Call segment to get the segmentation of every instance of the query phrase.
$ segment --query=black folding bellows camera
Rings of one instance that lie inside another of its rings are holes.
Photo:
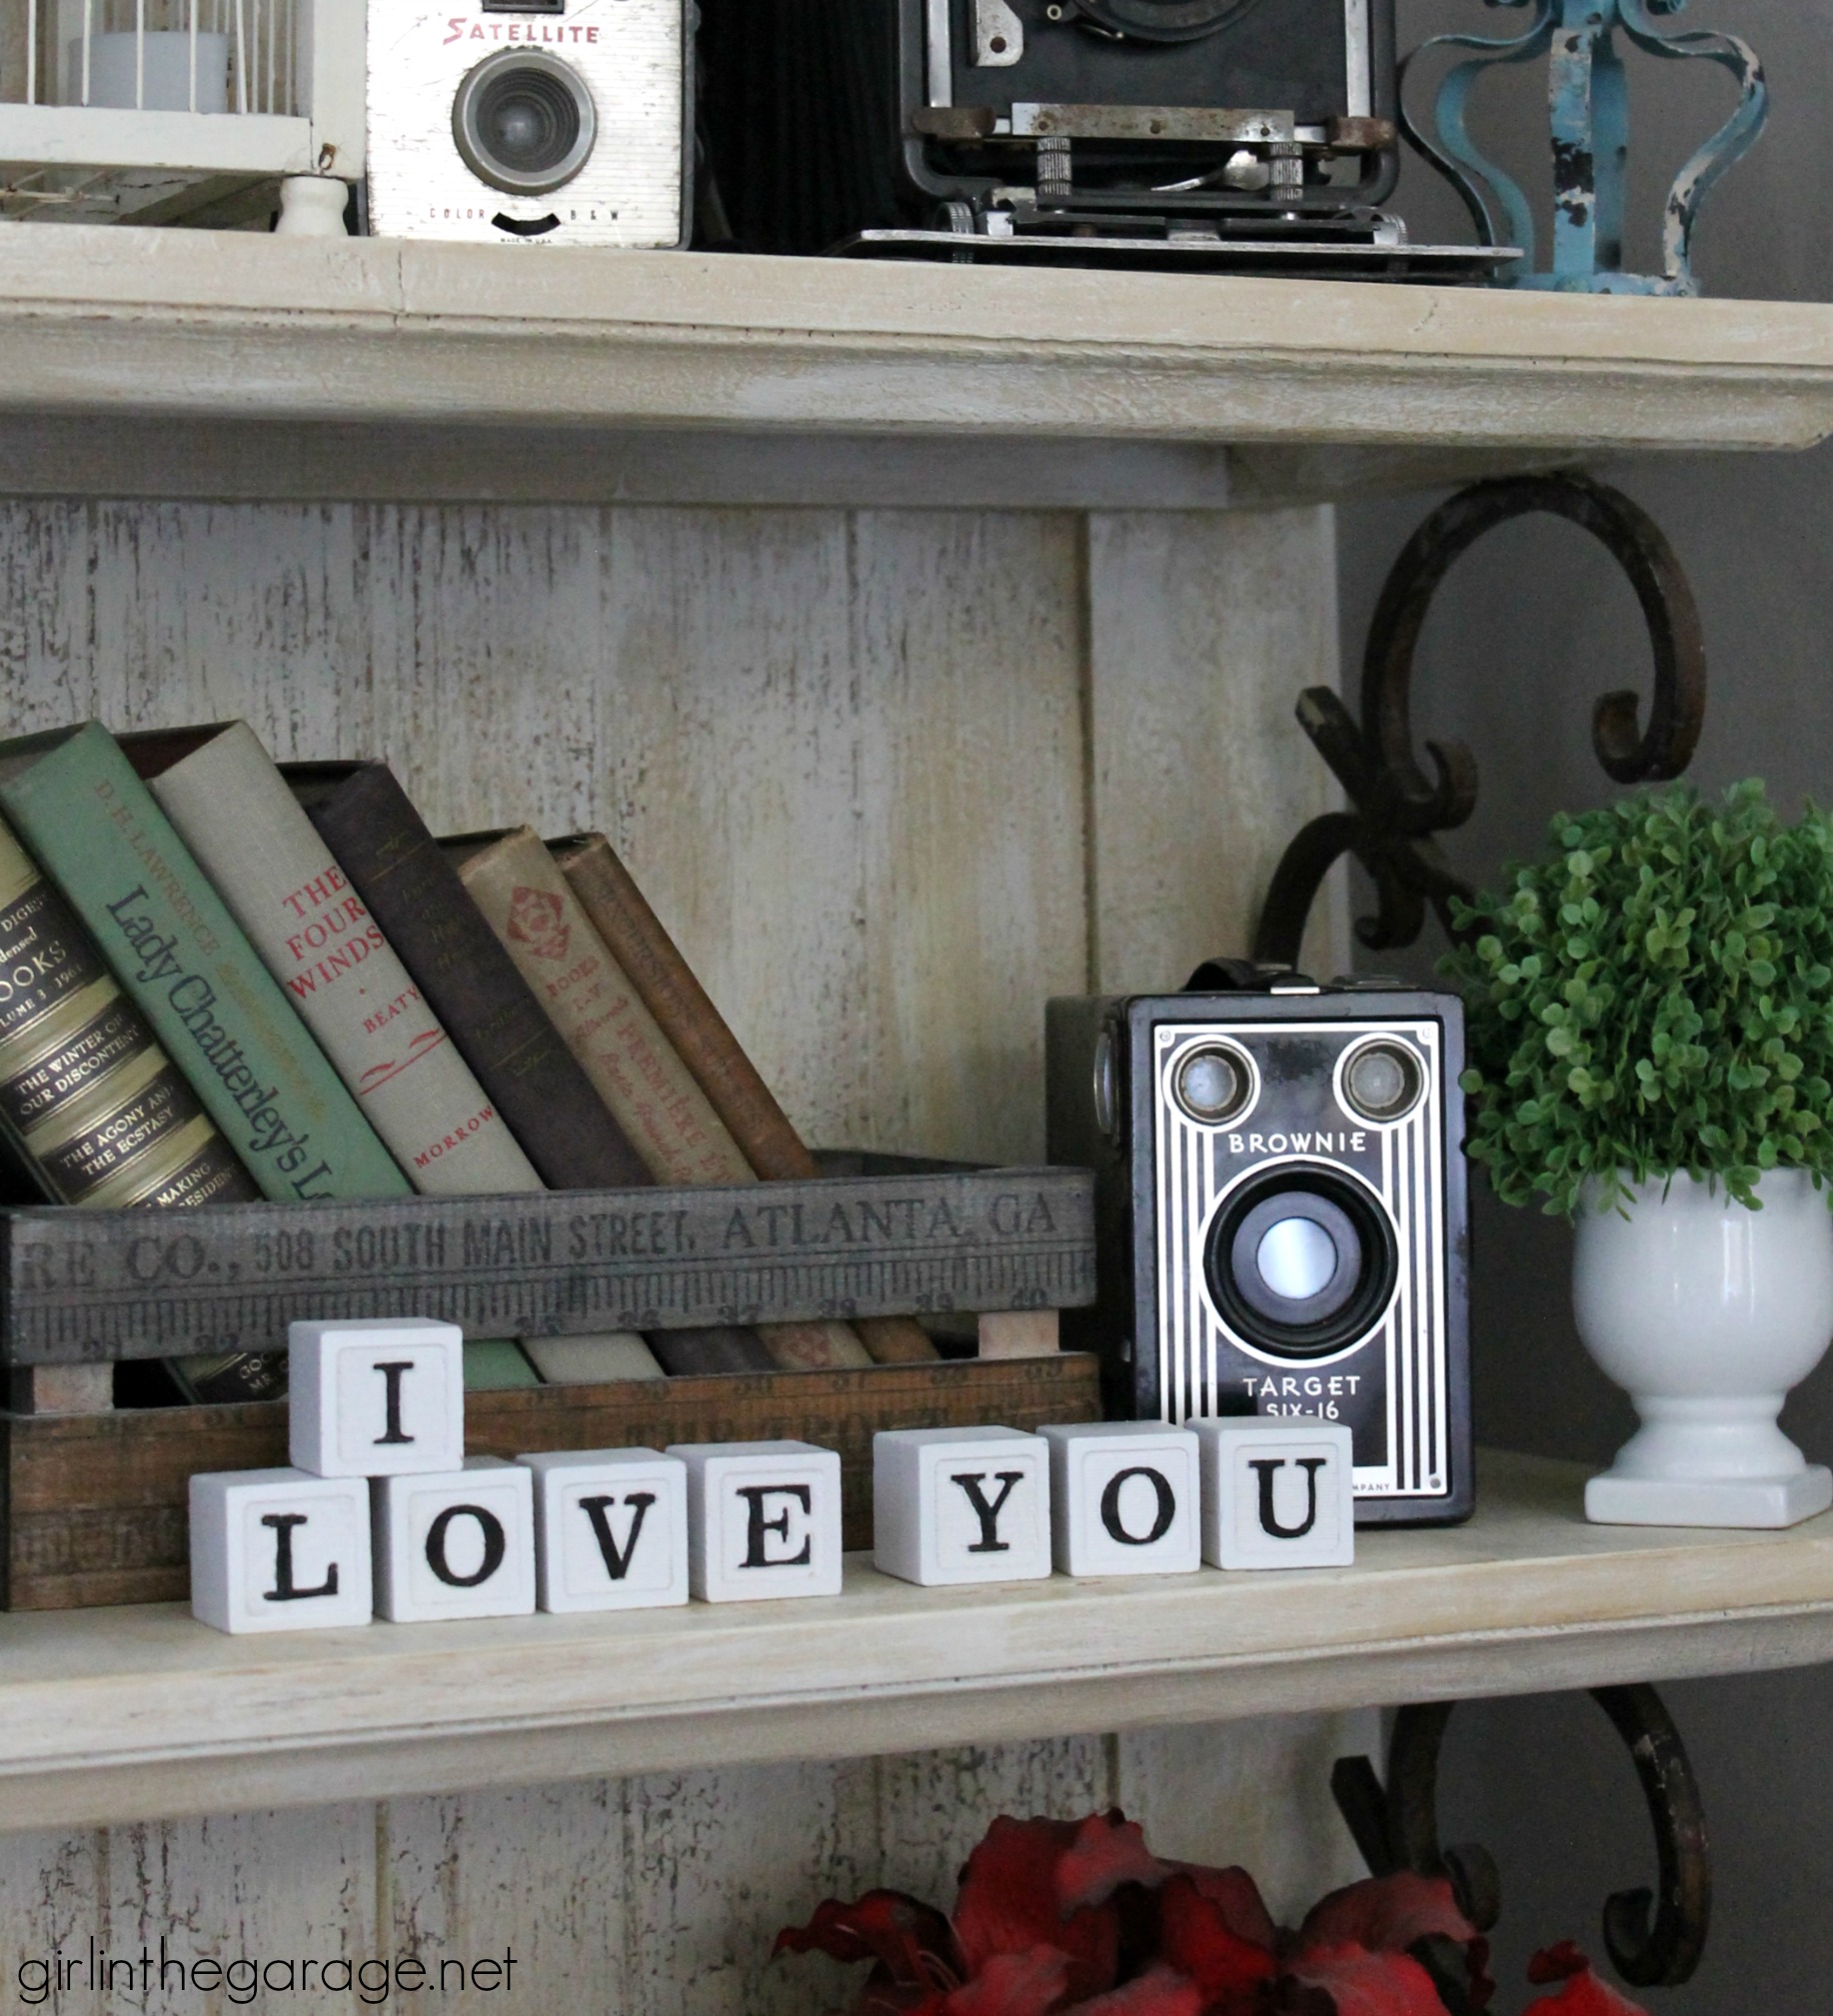
[[[748,250],[811,254],[843,249],[891,252],[1092,254],[1117,245],[1172,254],[1227,242],[1238,253],[1259,241],[1278,270],[1306,270],[1276,250],[1393,252],[1405,234],[1376,208],[1397,180],[1393,0],[701,0],[702,138],[729,239]],[[1438,247],[1424,254],[1472,270],[1493,255]]]

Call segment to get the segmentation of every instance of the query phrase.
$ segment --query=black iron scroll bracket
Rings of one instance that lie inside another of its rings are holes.
[[[1308,914],[1327,873],[1345,853],[1359,861],[1376,886],[1378,914],[1357,922],[1357,938],[1371,951],[1402,947],[1418,939],[1428,903],[1451,935],[1450,900],[1470,898],[1470,888],[1451,871],[1433,837],[1465,824],[1476,804],[1477,766],[1463,745],[1426,743],[1433,773],[1429,779],[1414,753],[1410,687],[1417,645],[1436,594],[1456,562],[1484,535],[1517,517],[1550,512],[1594,534],[1622,567],[1637,596],[1654,648],[1654,687],[1645,729],[1635,692],[1611,692],[1594,704],[1593,743],[1604,772],[1619,784],[1666,781],[1684,773],[1698,743],[1706,697],[1706,654],[1696,602],[1676,557],[1656,524],[1624,494],[1579,475],[1547,475],[1486,482],[1460,492],[1431,515],[1410,540],[1387,580],[1369,634],[1362,672],[1360,725],[1331,688],[1306,689],[1297,707],[1299,721],[1343,787],[1350,809],[1314,820],[1294,839],[1273,875],[1252,955],[1268,967],[1296,967]]]
[[[1638,1684],[1595,1689],[1592,1694],[1631,1752],[1656,1836],[1659,1888],[1623,1891],[1610,1896],[1603,1911],[1604,1937],[1611,1960],[1624,1980],[1636,1987],[1678,1986],[1691,1978],[1700,1963],[1710,1926],[1711,1884],[1706,1824],[1699,1790],[1679,1732],[1654,1686]],[[1449,1880],[1461,1911],[1483,1933],[1493,1928],[1500,1915],[1500,1887],[1494,1861],[1479,1845],[1440,1848],[1437,1824],[1438,1757],[1453,1704],[1405,1706],[1396,1715],[1390,1739],[1385,1786],[1365,1756],[1339,1758],[1332,1775],[1332,1794],[1370,1870],[1377,1876],[1404,1870]]]

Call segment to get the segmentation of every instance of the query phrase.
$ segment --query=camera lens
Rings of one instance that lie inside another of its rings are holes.
[[[1205,1280],[1218,1313],[1237,1338],[1274,1356],[1301,1359],[1328,1355],[1360,1340],[1381,1320],[1393,1293],[1398,1267],[1397,1243],[1386,1213],[1362,1184],[1320,1164],[1282,1164],[1242,1183],[1212,1222],[1204,1254]]]
[[[596,138],[596,107],[582,77],[566,63],[538,52],[507,49],[488,58],[464,78],[454,104],[454,135],[462,157],[480,179],[507,194],[539,195],[556,189],[575,178],[591,155]]]
[[[1174,1072],[1174,1092],[1178,1103],[1189,1117],[1203,1125],[1220,1125],[1240,1117],[1252,1102],[1254,1091],[1254,1069],[1245,1054],[1231,1045],[1212,1043],[1190,1050],[1179,1061]]]
[[[1380,1038],[1363,1044],[1351,1053],[1342,1072],[1345,1100],[1358,1115],[1374,1123],[1385,1123],[1401,1118],[1416,1106],[1424,1088],[1424,1073],[1417,1055],[1408,1047],[1392,1039]]]

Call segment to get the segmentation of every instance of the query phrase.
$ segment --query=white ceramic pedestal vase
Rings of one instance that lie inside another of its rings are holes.
[[[1631,1395],[1642,1423],[1608,1471],[1587,1484],[1586,1514],[1601,1523],[1746,1527],[1787,1527],[1833,1506],[1833,1472],[1807,1461],[1776,1423],[1786,1393],[1811,1372],[1833,1339],[1833,1211],[1805,1171],[1784,1168],[1766,1173],[1758,1184],[1759,1212],[1736,1203],[1724,1188],[1681,1175],[1641,1186],[1624,1214],[1586,1204],[1578,1220],[1573,1302],[1580,1336],[1600,1368]]]

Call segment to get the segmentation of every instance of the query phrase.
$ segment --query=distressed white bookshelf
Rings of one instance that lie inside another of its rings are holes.
[[[851,1556],[842,1597],[629,1613],[226,1638],[176,1606],[12,1617],[0,1625],[0,1826],[90,1825],[175,1814],[761,1763],[968,1745],[1244,1716],[1531,1691],[1805,1664],[1833,1655],[1833,1513],[1782,1535],[1589,1526],[1577,1467],[1489,1453],[1478,1514],[1463,1528],[1363,1532],[1353,1569],[1032,1583],[962,1590],[920,1589],[877,1574],[866,1555]]]

